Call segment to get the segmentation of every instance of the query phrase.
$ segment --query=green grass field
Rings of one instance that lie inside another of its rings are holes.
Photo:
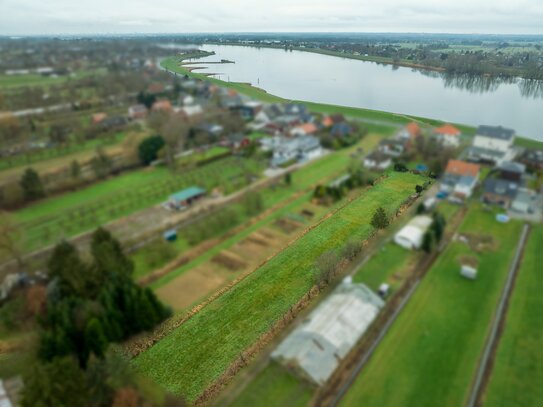
[[[231,150],[225,147],[215,146],[200,152],[196,152],[192,154],[178,158],[176,162],[180,165],[196,165],[201,162],[228,155]]]
[[[68,75],[56,77],[47,76],[43,76],[39,74],[32,73],[19,75],[0,75],[0,89],[15,88],[29,86],[47,86],[61,84],[69,80],[76,80],[94,74],[101,74],[105,71],[102,69],[97,69],[95,70],[83,70],[75,72],[72,76]]]
[[[540,269],[543,262],[543,226],[537,224],[531,232],[510,302],[504,331],[500,340],[492,372],[483,403],[485,407],[506,407],[510,406],[527,407],[541,405],[543,398],[543,354],[541,350],[543,346],[543,320],[541,313],[543,306],[543,274]]]
[[[307,406],[313,395],[313,389],[309,386],[294,376],[283,367],[271,361],[270,364],[254,378],[251,382],[228,407],[275,407],[279,406],[298,407],[302,407]]]
[[[485,212],[475,207],[470,210],[461,227],[462,232],[489,235],[498,240],[496,246],[480,254],[473,252],[465,243],[453,242],[438,259],[348,392],[342,402],[343,406],[429,406],[457,407],[465,404],[492,319],[520,234],[522,224],[514,222],[502,224],[495,221],[493,212]],[[477,258],[479,263],[477,280],[473,281],[462,278],[459,274],[460,258],[467,255]]]
[[[382,206],[390,212],[412,193],[415,185],[424,181],[419,175],[394,173],[387,178],[281,252],[228,292],[220,297],[151,348],[137,357],[133,362],[136,367],[170,391],[184,396],[190,401],[195,400],[201,392],[217,379],[234,360],[263,334],[268,331],[271,324],[283,316],[313,285],[313,266],[315,259],[325,251],[340,247],[349,238],[364,239],[371,231],[370,220],[377,207]]]
[[[244,175],[245,170],[258,175],[263,168],[255,161],[231,157],[220,160],[201,167],[173,174],[164,167],[149,168],[138,170],[105,180],[85,188],[40,201],[15,212],[16,219],[24,226],[26,249],[31,250],[53,242],[63,236],[72,236],[164,201],[171,193],[192,185],[198,185],[208,189],[221,185],[227,193],[247,184]]]

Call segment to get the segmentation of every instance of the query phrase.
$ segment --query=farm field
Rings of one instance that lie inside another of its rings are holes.
[[[209,386],[235,361],[239,354],[257,341],[260,336],[268,331],[273,323],[281,318],[314,284],[313,265],[316,258],[327,250],[339,248],[349,238],[365,239],[373,229],[369,223],[376,209],[381,206],[390,212],[394,211],[403,201],[413,193],[415,185],[425,181],[423,177],[408,173],[393,173],[388,177],[296,241],[226,293],[221,296],[152,347],[133,360],[135,366],[171,392],[183,395],[188,401],[193,401]]]
[[[543,275],[540,268],[543,263],[543,225],[535,225],[532,230],[517,277],[507,313],[506,322],[499,344],[488,386],[483,401],[484,407],[502,407],[511,406],[526,407],[539,405],[543,399],[543,354],[541,350],[543,343],[543,319],[540,314],[543,307],[543,298],[541,294],[543,287]]]
[[[292,173],[292,182],[291,186],[283,185],[277,185],[264,189],[261,193],[264,211],[290,198],[295,194],[305,190],[309,193],[308,189],[321,181],[331,180],[344,173],[351,154],[360,148],[368,152],[385,136],[377,133],[369,133],[358,144],[350,148],[333,152],[311,163]],[[159,288],[191,269],[201,264],[220,252],[245,238],[250,234],[266,224],[267,220],[261,220],[246,230],[237,234],[223,243],[214,247],[207,253],[181,267],[154,283],[152,288]],[[241,204],[234,207],[239,213],[240,221],[248,219],[247,215],[242,213]],[[140,267],[140,276],[152,272],[151,268],[144,269]],[[306,202],[311,198],[309,194],[299,202]],[[271,215],[270,219],[274,219],[278,216]]]
[[[494,220],[494,212],[481,210],[476,204],[467,214],[459,231],[470,239],[469,245],[460,241],[452,242],[432,267],[405,308],[400,315],[342,401],[343,406],[363,405],[368,406],[459,406],[465,404],[492,319],[521,231],[521,223],[513,222],[501,224]],[[478,262],[478,278],[473,281],[462,278],[459,274],[461,260]]]
[[[256,406],[269,407],[283,406],[294,407],[302,407],[307,406],[313,395],[313,389],[310,385],[306,384],[291,374],[281,366],[271,361],[267,367],[258,374],[228,407],[252,407]]]
[[[244,175],[245,171],[257,174],[261,173],[261,166],[256,161],[228,158],[179,174],[173,174],[163,167],[148,168],[127,173],[92,185],[83,189],[43,200],[15,212],[16,219],[25,227],[25,246],[28,251],[53,242],[63,236],[73,236],[129,214],[164,201],[171,193],[195,184],[208,189],[221,186],[226,194],[246,184]]]

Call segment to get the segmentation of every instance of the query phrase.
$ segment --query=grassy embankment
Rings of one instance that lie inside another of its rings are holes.
[[[392,405],[441,406],[462,406],[466,401],[499,297],[520,236],[521,224],[517,222],[502,224],[495,221],[493,212],[482,211],[478,206],[471,209],[460,228],[461,233],[469,233],[476,237],[490,236],[494,239],[490,246],[478,253],[462,242],[453,242],[438,259],[413,296],[343,400],[343,406],[359,405],[372,406]],[[477,279],[473,281],[462,278],[459,273],[461,259],[468,256],[479,262]]]
[[[8,89],[21,87],[34,86],[46,87],[52,85],[61,84],[73,80],[84,78],[84,77],[96,74],[101,74],[106,71],[102,68],[98,69],[82,70],[76,72],[71,75],[66,75],[55,77],[42,75],[33,73],[17,75],[0,75],[0,89]]]
[[[490,379],[485,395],[483,405],[487,407],[505,407],[509,406],[526,407],[540,405],[543,399],[543,354],[541,350],[543,346],[543,318],[541,314],[543,307],[543,274],[540,269],[543,262],[543,229],[541,225],[534,226],[525,249],[524,256],[509,305],[505,327],[499,344]]]
[[[170,391],[184,396],[192,402],[209,386],[250,346],[290,309],[313,285],[313,266],[315,259],[325,251],[339,247],[349,238],[365,239],[373,229],[369,223],[375,210],[380,206],[391,212],[412,193],[415,185],[424,181],[422,177],[411,174],[394,173],[295,242],[238,284],[234,288],[218,298],[182,325],[134,360],[134,365]]]
[[[262,166],[252,160],[239,160],[235,158],[226,158],[201,167],[179,173],[172,173],[163,167],[141,169],[108,179],[76,191],[45,199],[15,212],[16,219],[23,225],[25,232],[25,247],[28,251],[54,242],[60,237],[73,236],[159,203],[165,200],[171,193],[192,185],[199,185],[207,189],[221,186],[226,193],[245,185],[244,171],[259,174]]]

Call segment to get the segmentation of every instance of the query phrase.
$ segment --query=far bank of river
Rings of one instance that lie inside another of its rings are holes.
[[[397,120],[404,115],[435,118],[439,120],[476,126],[480,124],[499,125],[514,128],[518,134],[537,140],[543,141],[543,104],[543,84],[513,80],[505,81],[496,81],[486,77],[449,77],[439,72],[423,71],[411,68],[399,67],[302,51],[286,51],[278,49],[204,44],[201,49],[215,54],[199,58],[189,59],[191,68],[199,68],[192,75],[213,74],[209,80],[218,81],[252,96],[269,101],[284,99],[310,101],[319,104],[361,108],[368,115]],[[168,69],[186,73],[185,69],[169,64]],[[216,64],[222,59],[236,62],[227,64]],[[402,112],[395,115],[383,112]],[[265,90],[261,92],[253,87]]]

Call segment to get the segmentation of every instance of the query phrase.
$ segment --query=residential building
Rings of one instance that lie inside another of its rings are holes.
[[[162,100],[159,100],[153,103],[151,110],[154,111],[158,111],[171,112],[172,110],[172,106],[170,101],[166,99]]]
[[[365,157],[363,163],[365,168],[372,170],[377,170],[381,171],[386,169],[392,165],[392,161],[391,157],[378,150],[375,150],[369,154]]]
[[[91,121],[92,125],[96,125],[101,123],[103,120],[107,118],[107,114],[104,112],[98,112],[100,113],[96,113],[91,116]]]
[[[463,201],[471,196],[479,179],[480,169],[480,165],[459,160],[450,160],[447,165],[445,172],[440,185],[440,190],[449,193],[450,200],[459,202]]]
[[[318,128],[315,123],[308,122],[310,123],[304,123],[294,127],[290,130],[290,135],[294,136],[307,135],[312,135],[318,132]]]
[[[411,122],[400,130],[396,135],[396,138],[403,141],[405,145],[411,147],[414,143],[417,138],[422,135],[422,131],[419,125],[415,122]]]
[[[468,151],[468,156],[471,161],[491,162],[499,164],[505,161],[509,161],[513,159],[515,155],[515,149],[512,147],[515,139],[515,134],[514,130],[505,128],[500,126],[479,126],[476,134],[474,138],[472,147]]]
[[[378,150],[387,155],[391,157],[398,157],[402,155],[405,151],[405,145],[403,141],[398,139],[384,139],[379,143]]]
[[[511,204],[515,198],[520,187],[519,183],[494,177],[488,177],[483,184],[483,195],[482,199],[484,203],[496,205],[506,208],[510,208]]]
[[[340,122],[333,124],[333,125],[330,131],[331,136],[337,138],[341,138],[346,137],[352,134],[354,130],[352,126],[349,123],[345,122]]]
[[[520,188],[511,203],[511,211],[522,214],[529,214],[534,212],[535,203],[537,196],[536,192],[525,188]]]
[[[322,152],[322,148],[319,139],[313,136],[307,135],[293,138],[289,138],[278,136],[273,143],[273,157],[271,163],[272,166],[280,166],[289,162],[294,161],[303,162],[320,156]]]
[[[142,104],[139,104],[131,106],[128,109],[128,114],[129,118],[133,120],[142,119],[146,117],[147,115],[148,110],[146,106]]]
[[[461,131],[453,125],[449,124],[444,125],[434,129],[434,133],[437,138],[442,144],[444,147],[453,148],[458,148],[460,145],[460,141]]]

